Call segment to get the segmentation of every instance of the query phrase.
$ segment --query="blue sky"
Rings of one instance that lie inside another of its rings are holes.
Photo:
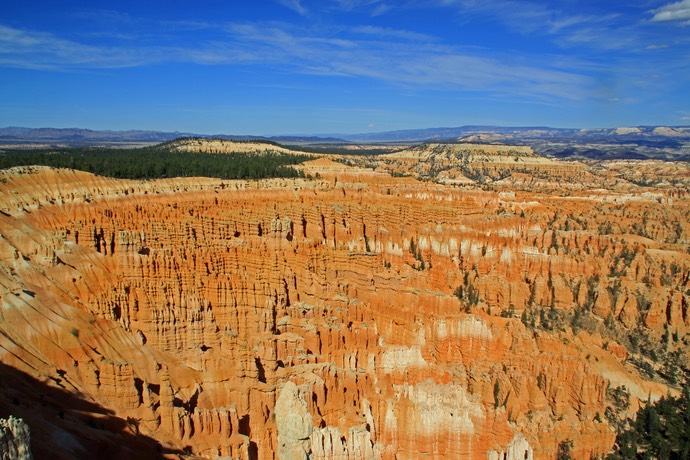
[[[628,1],[559,0],[548,2],[507,0],[293,0],[103,1],[25,2],[2,0],[0,19],[0,126],[77,127],[96,129],[146,129],[203,133],[265,134],[359,133],[399,129],[486,124],[509,126],[606,127],[652,124],[690,125],[690,0],[675,2],[650,0]]]

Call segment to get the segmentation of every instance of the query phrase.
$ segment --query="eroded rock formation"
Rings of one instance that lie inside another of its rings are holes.
[[[304,167],[320,174],[316,180],[225,181],[193,178],[143,182],[110,180],[72,171],[37,168],[0,172],[0,344],[3,364],[53,392],[47,407],[37,400],[18,407],[69,436],[67,458],[95,448],[84,439],[118,430],[162,454],[242,458],[554,458],[560,441],[571,440],[578,459],[604,455],[613,443],[611,388],[626,386],[635,404],[668,392],[667,384],[639,371],[643,363],[659,374],[670,371],[641,351],[645,346],[686,363],[690,260],[687,251],[688,196],[671,187],[642,188],[629,182],[604,189],[590,186],[598,171],[584,165],[569,165],[583,181],[563,194],[515,190],[502,178],[490,189],[442,185],[319,160]],[[0,399],[3,409],[22,394],[18,379],[12,379]],[[65,395],[76,395],[88,405],[77,408]]]

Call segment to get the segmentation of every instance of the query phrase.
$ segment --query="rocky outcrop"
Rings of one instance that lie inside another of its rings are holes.
[[[488,460],[534,460],[533,452],[526,438],[518,432],[511,441],[506,451],[504,452],[488,451]]]
[[[276,420],[278,449],[278,458],[307,459],[312,457],[311,437],[314,430],[313,420],[303,396],[301,396],[296,385],[289,380],[283,387],[277,400],[274,411]]]
[[[202,153],[220,154],[225,153],[243,153],[252,154],[283,153],[307,155],[307,153],[296,150],[291,150],[273,143],[262,142],[258,141],[234,141],[222,139],[184,138],[169,142],[165,145],[172,150]]]
[[[189,178],[158,181],[117,181],[72,171],[33,168],[0,172],[0,340],[2,364],[31,376],[44,391],[58,390],[54,405],[34,401],[23,410],[43,410],[38,426],[55,425],[74,453],[93,448],[85,439],[111,440],[104,432],[130,433],[123,446],[143,437],[157,441],[151,448],[177,455],[246,458],[554,458],[560,441],[571,440],[578,458],[603,456],[616,438],[607,415],[615,409],[608,390],[624,385],[635,404],[669,391],[662,378],[671,370],[659,357],[686,363],[688,323],[687,196],[661,188],[637,194],[632,183],[601,189],[587,185],[595,170],[583,172],[583,182],[562,193],[529,192],[495,181],[494,188],[452,187],[319,160],[303,166],[316,180],[227,181]],[[22,399],[13,380],[0,391],[0,408]],[[60,403],[67,395],[77,395],[85,407]]]
[[[466,185],[511,179],[511,187],[524,186],[525,178],[520,176],[531,175],[528,181],[533,189],[536,180],[550,183],[568,181],[576,178],[581,179],[585,174],[585,167],[578,163],[553,160],[535,154],[531,147],[523,146],[463,143],[451,144],[428,143],[377,157],[376,164],[378,168],[398,174],[410,174],[423,179],[432,179],[444,184],[455,185]]]
[[[282,388],[274,410],[276,420],[278,448],[277,455],[279,459],[320,459],[343,458],[372,459],[381,458],[380,447],[375,448],[372,438],[373,423],[369,423],[364,426],[351,428],[345,437],[338,427],[328,426],[315,428],[312,416],[309,411],[305,398],[312,395],[312,390],[309,385],[305,385],[300,389],[293,382],[287,381]],[[362,403],[362,411],[367,422],[373,422],[370,405],[365,399]]]
[[[3,460],[31,460],[33,457],[31,453],[31,448],[30,431],[28,425],[21,419],[11,416],[6,419],[0,419],[0,458]]]

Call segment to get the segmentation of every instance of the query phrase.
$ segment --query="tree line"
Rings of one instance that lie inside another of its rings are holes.
[[[257,179],[278,177],[285,178],[304,177],[304,173],[292,167],[312,158],[301,155],[273,152],[259,154],[243,153],[209,154],[170,150],[161,145],[131,149],[96,147],[54,148],[46,149],[0,149],[0,169],[21,166],[39,165],[80,170],[103,176],[131,179],[153,179],[171,177],[210,177],[224,179]]]

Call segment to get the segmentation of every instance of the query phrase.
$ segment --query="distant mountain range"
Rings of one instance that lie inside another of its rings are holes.
[[[20,142],[63,143],[73,144],[107,142],[163,142],[190,135],[191,134],[175,132],[170,133],[155,131],[132,130],[126,131],[114,131],[106,130],[96,131],[87,129],[73,128],[62,129],[52,128],[36,128],[9,127],[0,129],[0,142]]]
[[[215,134],[202,134],[186,132],[168,132],[144,130],[113,131],[109,130],[93,130],[77,128],[38,128],[9,127],[0,129],[0,143],[29,143],[83,145],[122,143],[156,143],[165,142],[183,137],[202,137],[244,141],[261,140],[282,143],[307,144],[312,143],[346,143],[346,140],[328,137],[308,136],[272,136],[268,137],[262,136]]]
[[[73,146],[89,145],[160,143],[183,137],[202,137],[232,140],[269,141],[291,145],[340,144],[374,144],[378,143],[401,144],[410,144],[426,142],[460,142],[513,144],[530,146],[541,155],[563,158],[598,159],[626,158],[678,160],[690,160],[690,126],[645,126],[597,129],[571,129],[567,128],[476,126],[418,129],[346,135],[312,136],[258,136],[149,131],[140,130],[118,131],[100,131],[85,129],[26,128],[16,127],[0,128],[0,144],[65,144]]]
[[[615,139],[617,142],[655,139],[690,139],[690,126],[667,127],[663,126],[646,126],[596,129],[582,129],[539,127],[516,127],[482,126],[469,125],[459,127],[404,130],[339,136],[349,141],[358,142],[397,142],[444,141],[473,140],[499,141],[503,142],[528,139],[570,139],[574,138],[601,141]]]
[[[495,142],[518,141],[530,139],[583,139],[600,142],[615,140],[617,144],[623,141],[634,142],[656,140],[664,140],[671,143],[675,140],[690,139],[690,126],[647,126],[595,129],[583,129],[536,127],[510,127],[469,125],[459,127],[416,129],[357,134],[348,134],[329,136],[262,136],[219,134],[202,134],[187,132],[168,132],[145,130],[114,131],[108,130],[93,130],[77,128],[32,128],[14,127],[0,128],[0,141],[9,142],[54,142],[77,143],[118,142],[164,142],[182,137],[202,137],[238,140],[269,140],[275,142],[315,143],[341,143],[345,142],[358,143],[403,143],[469,140]]]

